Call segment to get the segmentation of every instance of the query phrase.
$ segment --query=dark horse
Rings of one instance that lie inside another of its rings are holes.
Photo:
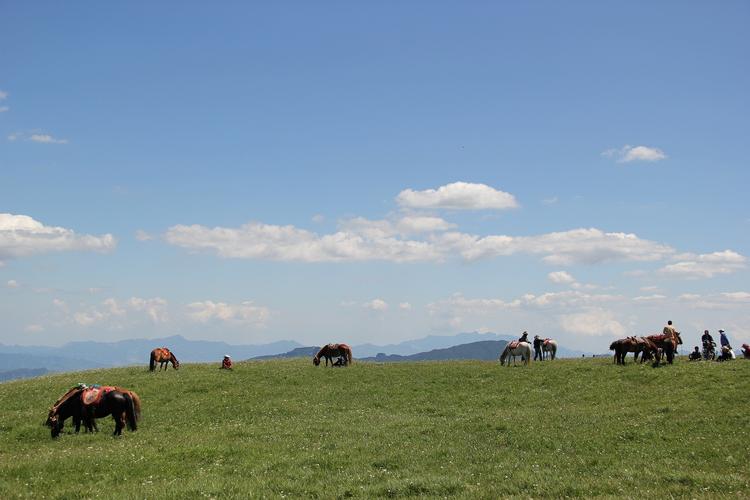
[[[617,340],[611,343],[609,349],[615,351],[614,358],[615,363],[625,365],[625,357],[627,353],[634,352],[636,362],[640,352],[655,352],[657,348],[649,338],[631,336],[629,337]]]
[[[655,364],[658,364],[661,360],[661,356],[660,351],[666,354],[667,361],[669,364],[673,364],[674,355],[677,351],[677,346],[683,343],[679,333],[676,332],[672,334],[652,335],[645,338],[652,342],[653,342],[658,349],[656,355]]]
[[[346,344],[327,344],[320,349],[318,353],[313,357],[313,362],[316,367],[320,364],[320,358],[324,357],[326,361],[326,365],[327,367],[330,360],[332,367],[333,365],[333,358],[336,357],[343,356],[347,365],[352,363],[352,352],[351,347]]]
[[[149,367],[150,371],[154,371],[158,362],[160,364],[159,371],[168,369],[168,363],[171,362],[174,369],[178,369],[180,365],[179,361],[169,349],[165,347],[155,348],[150,355],[150,362]]]
[[[72,416],[77,433],[83,420],[88,430],[93,430],[95,426],[94,419],[104,417],[111,414],[115,424],[115,430],[113,435],[121,435],[123,428],[127,425],[131,431],[135,431],[137,427],[137,420],[140,414],[140,400],[134,392],[118,387],[112,387],[98,388],[103,392],[94,404],[84,404],[83,395],[85,389],[79,386],[70,390],[53,405],[49,412],[46,423],[51,429],[52,438],[58,437],[64,426],[64,421]]]

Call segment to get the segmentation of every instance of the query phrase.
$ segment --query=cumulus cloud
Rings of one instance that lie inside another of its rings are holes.
[[[548,274],[548,278],[552,283],[563,284],[571,284],[576,282],[572,275],[565,271],[555,271],[557,272],[552,272]]]
[[[690,308],[697,309],[719,310],[740,309],[746,309],[750,304],[750,293],[743,291],[738,291],[734,292],[724,292],[706,295],[686,293],[679,296],[679,300]]]
[[[72,321],[81,326],[87,327],[97,324],[104,324],[109,327],[120,328],[128,323],[146,319],[155,324],[165,323],[168,319],[167,306],[167,301],[159,297],[149,298],[132,297],[123,301],[109,297],[96,306],[88,307],[72,313]],[[63,311],[68,313],[68,306],[63,300],[53,299],[54,305]]]
[[[616,158],[617,163],[627,163],[637,161],[650,162],[654,162],[666,159],[667,155],[663,151],[658,148],[643,146],[634,146],[626,145],[619,149],[610,149],[603,152],[601,155],[612,158]]]
[[[522,253],[542,255],[542,261],[552,265],[594,264],[618,261],[652,261],[659,260],[673,253],[673,249],[669,246],[641,239],[634,234],[622,233],[607,233],[595,228],[581,229],[525,237],[499,236],[490,236],[482,237],[449,233],[446,237],[454,239],[453,244],[466,260],[471,260]]]
[[[678,262],[663,267],[658,272],[664,275],[692,279],[711,278],[717,275],[730,274],[741,270],[746,267],[746,258],[742,255],[731,250],[727,250],[708,254],[682,254],[674,257]]]
[[[441,256],[438,250],[428,241],[405,240],[389,234],[389,227],[386,223],[379,227],[374,224],[363,230],[347,230],[321,236],[309,231],[291,226],[279,226],[253,222],[234,228],[177,225],[168,229],[165,235],[166,242],[195,251],[211,251],[222,257],[288,261],[317,262],[334,262],[379,260],[399,262],[439,260]]]
[[[238,304],[230,304],[222,302],[214,302],[210,300],[199,302],[194,302],[187,305],[187,313],[189,318],[194,321],[202,323],[207,323],[211,321],[218,321],[240,325],[263,326],[267,323],[271,315],[271,310],[264,306],[257,305],[252,301],[245,301]]]
[[[60,227],[46,226],[30,217],[25,215],[17,215],[5,213],[0,213],[0,261],[28,256],[43,253],[65,251],[85,251],[108,252],[114,249],[116,245],[115,239],[110,233],[99,236],[77,234],[72,230]]]
[[[621,337],[625,335],[626,329],[616,318],[613,312],[600,308],[593,308],[583,312],[563,315],[560,318],[560,326],[567,332],[580,335],[591,336],[612,336]]]
[[[513,195],[493,188],[484,184],[461,182],[456,182],[433,189],[429,189],[421,191],[406,189],[400,192],[396,199],[397,203],[402,207],[420,209],[482,210],[493,209],[499,210],[515,208],[519,205]]]
[[[365,308],[370,309],[374,311],[382,312],[387,310],[389,306],[385,301],[379,298],[377,298],[363,304]]]

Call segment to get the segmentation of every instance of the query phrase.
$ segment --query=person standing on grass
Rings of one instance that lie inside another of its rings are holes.
[[[664,335],[668,335],[672,337],[673,337],[678,333],[673,325],[672,321],[670,319],[665,327],[664,326],[663,333]]]
[[[535,354],[534,357],[534,361],[538,360],[542,361],[543,359],[542,350],[543,340],[538,337],[540,336],[536,335],[534,337],[533,345]]]
[[[731,346],[728,338],[723,329],[719,329],[720,339],[720,343],[722,347],[729,347],[731,350]]]

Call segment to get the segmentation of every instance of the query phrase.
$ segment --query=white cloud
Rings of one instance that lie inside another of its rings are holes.
[[[0,262],[7,259],[24,257],[41,253],[64,251],[85,251],[108,252],[114,249],[116,245],[116,239],[110,234],[98,236],[76,234],[73,230],[60,227],[46,226],[28,216],[0,213]]]
[[[513,195],[493,188],[484,184],[461,182],[456,182],[436,188],[419,191],[408,189],[401,191],[395,200],[402,207],[421,209],[483,210],[488,209],[506,209],[515,208],[519,205]]]
[[[321,214],[315,214],[311,219],[313,222],[319,224],[325,221],[325,216]]]
[[[746,267],[746,258],[740,254],[730,250],[726,250],[721,252],[716,252],[709,254],[682,254],[674,257],[678,262],[666,266],[660,269],[659,273],[666,275],[691,279],[711,278],[717,275],[726,274],[730,274],[741,270]]]
[[[7,106],[0,106],[0,113],[1,113],[9,111],[10,108]]]
[[[379,298],[377,298],[363,304],[364,307],[372,310],[382,312],[387,310],[389,306],[385,301]]]
[[[542,200],[542,203],[546,205],[553,205],[558,203],[558,197],[554,196],[556,197],[547,198]]]
[[[437,249],[429,242],[402,239],[389,235],[390,225],[384,224],[380,227],[372,225],[365,230],[346,230],[323,236],[292,226],[277,226],[252,222],[235,229],[231,228],[177,225],[168,229],[164,237],[170,244],[197,251],[212,251],[224,258],[246,258],[283,261],[332,262],[381,260],[398,262],[438,260],[442,257]]]
[[[168,322],[167,301],[159,297],[149,298],[132,297],[122,302],[114,298],[107,298],[97,306],[87,307],[83,310],[72,312],[71,320],[81,326],[87,327],[96,324],[101,324],[113,328],[121,328],[126,324],[140,321],[147,318],[151,323],[158,324]],[[68,305],[63,301],[55,298],[52,304],[68,314]]]
[[[607,150],[602,153],[603,156],[616,158],[618,163],[627,163],[635,161],[655,162],[666,159],[667,155],[663,151],[658,148],[643,146],[634,146],[626,145],[619,149],[611,149]]]
[[[617,261],[646,261],[659,260],[675,252],[670,246],[638,238],[635,234],[609,233],[593,228],[521,237],[502,235],[479,236],[456,232],[440,232],[450,224],[438,217],[405,217],[394,221],[384,220],[371,220],[359,217],[343,221],[337,233],[321,235],[291,226],[279,226],[252,222],[236,228],[177,225],[168,229],[164,236],[168,243],[194,251],[206,251],[216,253],[219,257],[290,261],[317,262],[388,261],[394,262],[441,261],[458,256],[467,261],[518,254],[541,255],[544,262],[554,265],[593,264]],[[431,231],[419,239],[405,237],[404,231]]]
[[[548,274],[548,278],[552,283],[563,284],[571,284],[576,282],[572,275],[565,271],[555,271],[557,272],[552,272]]]
[[[28,133],[24,132],[14,132],[7,136],[8,140],[11,141],[21,140],[39,143],[50,144],[67,144],[69,141],[65,139],[56,138],[49,134],[37,132]]]
[[[446,231],[457,226],[439,217],[431,216],[405,216],[396,221],[396,226],[399,232],[403,234],[424,233]]]
[[[58,139],[48,134],[31,134],[28,140],[39,143],[56,144],[67,144],[69,140],[65,139]]]
[[[722,310],[739,309],[746,309],[750,303],[750,293],[743,291],[737,291],[735,292],[725,292],[704,295],[688,293],[680,295],[678,299],[692,309]]]
[[[662,301],[668,298],[664,295],[658,294],[651,294],[653,295],[639,296],[633,297],[633,301],[642,303]]]
[[[9,94],[8,93],[8,92],[0,90],[0,100],[3,100],[7,98]]]
[[[616,318],[613,312],[598,308],[593,308],[584,312],[562,315],[560,318],[560,326],[567,332],[580,335],[591,336],[614,336],[621,337],[626,333],[626,329]]]
[[[7,287],[10,288],[17,288],[20,286],[19,283],[15,280],[8,280],[7,283]]]
[[[42,325],[38,324],[28,324],[24,329],[26,332],[31,333],[39,333],[44,331],[45,329]]]
[[[135,238],[139,241],[148,241],[153,240],[153,236],[148,233],[145,231],[138,229],[135,233]]]
[[[412,309],[412,305],[408,302],[403,302],[399,304],[399,308],[402,310],[407,311]]]
[[[238,304],[229,304],[221,302],[215,302],[208,300],[200,302],[194,302],[187,305],[188,317],[194,321],[204,323],[214,320],[242,325],[249,325],[261,327],[265,325],[271,316],[271,312],[267,307],[257,305],[252,301],[245,301]]]
[[[669,246],[638,238],[635,234],[619,233],[606,233],[596,228],[582,229],[526,237],[498,236],[481,237],[448,233],[447,237],[454,238],[454,245],[465,259],[469,260],[522,253],[543,255],[543,262],[554,265],[594,264],[617,261],[652,261],[661,259],[675,251]]]

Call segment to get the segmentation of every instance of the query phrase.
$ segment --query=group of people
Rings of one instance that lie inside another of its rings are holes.
[[[534,361],[542,361],[544,358],[543,346],[546,339],[542,339],[537,335],[535,335],[533,341],[534,357]],[[518,340],[518,342],[524,342],[529,343],[528,336],[529,335],[527,331],[524,331],[521,336]]]
[[[689,356],[689,360],[711,360],[715,359],[721,361],[736,360],[736,356],[724,329],[718,329],[719,339],[721,348],[718,357],[716,351],[716,343],[713,337],[708,330],[704,330],[701,340],[703,348],[702,353],[698,346],[694,346],[694,350]],[[743,346],[743,354],[744,352],[744,344]]]

